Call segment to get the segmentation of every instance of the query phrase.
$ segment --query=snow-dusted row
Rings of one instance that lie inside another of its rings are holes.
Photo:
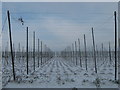
[[[105,61],[98,70],[98,74],[95,73],[94,68],[92,63],[92,59],[89,61],[91,62],[89,65],[88,71],[86,71],[85,67],[85,63],[82,63],[82,66],[84,67],[76,66],[73,64],[71,64],[68,62],[69,61],[59,57],[55,57],[50,60],[45,64],[36,69],[36,71],[28,75],[21,71],[19,70],[25,68],[25,66],[22,68],[19,67],[21,66],[16,66],[16,70],[18,67],[19,71],[18,73],[17,71],[17,75],[19,75],[19,76],[16,82],[12,82],[14,81],[12,79],[8,80],[8,82],[7,79],[9,79],[10,73],[12,76],[12,72],[10,70],[10,68],[3,68],[6,69],[8,73],[4,73],[3,76],[4,81],[6,81],[7,83],[2,82],[4,83],[2,84],[6,84],[2,86],[5,87],[10,87],[27,88],[56,88],[67,87],[72,88],[76,87],[77,88],[87,88],[92,87],[90,88],[103,87],[117,87],[118,84],[114,81],[114,66],[109,63],[109,60],[106,59],[106,63]],[[104,62],[101,59],[100,63],[98,63],[99,65]],[[21,63],[24,63],[24,60],[22,60]],[[32,68],[34,67],[30,66],[31,69],[34,69]],[[32,64],[32,59],[31,61],[31,66]],[[18,62],[20,61],[16,61],[16,63]],[[83,60],[84,62],[84,59]]]

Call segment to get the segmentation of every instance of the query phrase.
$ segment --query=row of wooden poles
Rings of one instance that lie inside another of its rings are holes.
[[[19,49],[15,50],[15,47],[13,43],[13,51],[14,59],[21,61],[19,60],[24,59],[22,60],[27,59],[27,61],[30,61],[29,58],[33,58],[34,60],[34,72],[35,70],[35,65],[36,67],[35,62],[35,58],[39,59],[38,60],[37,64],[38,62],[38,66],[39,68],[39,63],[41,63],[41,65],[42,65],[52,58],[54,54],[49,47],[48,48],[46,44],[42,44],[44,43],[41,41],[41,45],[40,46],[40,41],[38,37],[38,39],[37,46],[39,47],[35,48],[36,44],[35,46],[35,40],[36,40],[34,36],[35,36],[35,32],[33,32],[33,51],[32,48],[30,48],[28,44],[28,36],[27,38],[26,42],[27,40],[26,47],[26,51],[25,53],[24,46],[22,47],[22,51],[21,49],[21,45],[22,44],[18,43],[18,48]],[[5,47],[5,51],[2,52],[2,57],[5,58],[7,65],[8,63],[9,58],[10,60],[11,54],[9,50],[9,46],[7,41],[7,46]],[[28,65],[27,67],[27,75],[28,73]],[[28,33],[28,26],[27,28],[27,35]],[[29,47],[29,49],[27,48]],[[44,61],[43,59],[44,57]]]
[[[64,51],[62,51],[62,55],[64,58],[69,57],[69,55],[73,58],[73,62],[75,57],[76,60],[76,63],[74,64],[78,65],[78,61],[77,63],[78,60],[77,60],[79,56],[80,62],[80,67],[82,67],[82,63],[81,58],[84,57],[85,58],[86,72],[87,70],[87,57],[91,55],[88,55],[92,53],[90,53],[88,54],[87,50],[86,37],[84,33],[84,51],[85,52],[81,51],[80,39],[78,37],[78,51],[77,48],[77,41],[74,42],[76,43],[72,43],[72,47],[71,45],[72,51],[70,52],[71,54],[71,56],[67,50],[67,48],[64,49]],[[95,46],[94,35],[93,29],[92,27],[92,32],[93,46],[93,55],[92,55],[94,59],[95,63],[95,71],[97,74],[96,60],[96,50]],[[103,55],[103,43],[102,45],[102,57]],[[110,60],[111,58],[111,49],[110,51]],[[90,51],[89,50],[89,52],[90,52]]]
[[[114,56],[114,51],[111,51],[111,46],[109,41],[108,50],[105,48],[104,49],[104,45],[102,42],[101,47],[101,48],[99,51],[96,44],[95,50],[91,51],[92,50],[87,50],[87,45],[86,41],[87,42],[85,34],[84,36],[84,50],[81,50],[81,43],[79,37],[77,42],[76,40],[74,43],[73,42],[71,46],[67,46],[61,53],[61,56],[67,60],[69,60],[77,66],[78,65],[80,65],[81,68],[82,66],[82,59],[85,59],[86,70],[87,72],[87,59],[90,58],[88,59],[93,58],[95,62],[96,61],[99,59],[103,60],[103,61],[108,59],[109,56],[109,61],[111,65],[112,63],[112,58],[114,58],[115,54]],[[93,29],[92,27],[92,36],[94,36]],[[78,64],[78,59],[80,63]],[[94,40],[94,37],[93,38]],[[95,64],[96,66],[96,63]],[[96,72],[97,74],[97,71]]]
[[[74,61],[74,57],[76,61],[76,66],[77,64],[77,57],[79,57],[80,63],[81,68],[82,66],[82,61],[81,63],[82,53],[84,53],[84,56],[83,56],[85,59],[86,71],[88,67],[87,66],[87,57],[89,56],[87,50],[86,41],[86,37],[84,33],[84,51],[81,51],[80,43],[80,39],[78,37],[78,51],[77,48],[77,44],[76,40],[73,44],[72,42],[72,46],[69,46],[69,51],[68,49],[67,51],[68,47],[67,47],[61,52],[61,56],[66,59],[69,57],[72,57]],[[114,19],[115,23],[114,25],[115,29],[115,44],[114,42],[115,46],[114,55],[115,65],[115,69],[114,67],[115,71],[115,80],[117,80],[117,54],[118,56],[117,51],[117,25],[116,10],[114,13],[115,21]],[[94,62],[95,70],[96,74],[98,72],[97,67],[97,59],[96,54],[97,56],[96,52],[97,53],[95,41],[94,32],[93,27],[92,30],[92,36],[93,50],[93,52],[92,50]],[[107,54],[109,55],[110,63],[112,60],[112,56],[110,55],[113,55],[113,51],[111,51],[110,42],[109,43],[109,48],[108,52],[104,51],[103,50],[103,42],[102,45],[102,55],[103,59],[106,53]],[[70,52],[70,47],[72,49]]]
[[[47,58],[51,56],[53,53],[49,47],[48,48],[46,44],[42,44],[44,43],[41,41],[41,45],[39,45],[40,42],[38,38],[38,42],[37,45],[38,43],[38,48],[35,48],[38,50],[35,50],[35,57],[42,58],[43,57],[47,57]],[[15,48],[15,46],[13,43],[13,52],[14,58],[19,59],[25,59],[26,58],[26,54],[27,52],[25,50],[24,46],[21,46],[21,43],[18,43],[18,48]],[[6,59],[9,59],[11,56],[11,51],[10,53],[9,48],[8,41],[7,43],[4,50],[2,52],[2,57]],[[31,47],[29,47],[28,52],[28,54],[29,58],[33,58],[33,51]]]
[[[13,75],[14,81],[15,79],[15,75],[14,62],[14,58],[13,49],[12,45],[13,45],[12,41],[11,28],[10,18],[10,14],[9,11],[7,11],[8,21],[9,30],[10,42],[11,55],[12,61]],[[114,12],[115,20],[115,81],[117,78],[117,24],[116,11]],[[96,60],[96,52],[95,45],[94,36],[93,29],[92,27],[92,31],[93,45],[93,51],[94,55],[95,67],[95,71],[97,74]],[[27,44],[26,49],[27,54],[26,52],[27,66],[28,68],[28,40],[29,39],[27,39],[27,43],[25,44]],[[33,50],[34,54],[33,52],[34,62],[35,60],[35,38],[34,38],[33,42],[34,42],[33,48],[34,46]],[[84,34],[84,40],[85,48],[85,52],[86,54],[85,55],[87,55],[86,46],[86,39]],[[35,31],[33,35],[35,37]],[[85,60],[87,63],[87,57],[86,60]],[[27,37],[28,38],[28,33],[27,34]],[[75,45],[76,47],[76,43],[75,41]],[[27,31],[28,32],[28,29],[27,27]],[[86,57],[88,56],[84,56]],[[34,69],[35,71],[35,68]],[[27,72],[28,74],[28,71]]]
[[[36,51],[35,44],[35,40],[36,42],[35,37],[35,30],[33,33],[33,50],[32,55],[34,63],[33,61],[34,69],[35,72],[35,59],[37,55],[38,57],[38,68],[39,66],[39,57],[41,61],[41,66],[43,63],[43,56],[50,60],[54,55],[54,51],[53,53],[50,48],[48,48],[45,44],[45,46],[47,50],[47,51],[43,53],[43,44],[41,40],[41,51],[39,47],[40,45],[40,41],[38,37],[38,51]],[[9,10],[7,11],[8,21],[9,34],[10,42],[10,54],[12,55],[10,55],[12,59],[12,68],[13,72],[12,70],[13,74],[13,79],[16,80],[15,67],[14,66],[15,62],[14,64],[15,54],[13,48],[12,36],[11,31],[11,27],[10,14]],[[27,26],[26,35],[26,54],[25,52],[26,59],[27,65],[26,63],[27,71],[27,75],[29,72],[28,73],[29,69],[28,71],[28,66],[29,62],[28,64],[30,53],[29,55],[30,52],[29,51],[28,38],[29,40],[28,35],[29,35],[28,32],[28,28]],[[18,52],[19,54],[19,55],[16,56],[20,57],[20,54],[22,52]],[[20,44],[19,45],[20,47]]]

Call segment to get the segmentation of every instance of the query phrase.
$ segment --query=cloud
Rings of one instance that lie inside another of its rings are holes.
[[[73,43],[75,43],[73,42],[79,38],[83,39],[83,34],[86,34],[89,38],[89,31],[90,27],[89,24],[87,27],[86,23],[84,26],[84,24],[80,25],[81,24],[74,23],[68,20],[65,20],[61,18],[56,18],[52,17],[48,18],[50,17],[47,18],[43,21],[41,26],[45,28],[44,29],[48,31],[51,35],[52,36],[56,37],[56,40],[52,42],[59,43],[61,43],[62,46],[62,44],[67,45],[69,45]]]
[[[25,26],[21,26],[20,23],[14,21],[12,17],[12,30],[14,44],[15,42],[17,46],[15,47],[18,47],[17,43],[21,42],[21,43],[24,47],[26,43],[26,28],[28,25],[29,29],[29,43],[30,47],[32,47],[33,37],[33,31],[37,32],[36,33],[36,40],[39,38],[41,40],[46,44],[54,50],[60,50],[64,49],[64,48],[69,45],[70,47],[73,42],[79,38],[80,38],[81,42],[81,46],[84,47],[83,41],[83,37],[84,33],[86,36],[88,49],[89,48],[92,46],[91,29],[91,27],[95,27],[95,31],[94,30],[95,36],[96,44],[101,45],[102,41],[104,43],[106,43],[106,47],[108,45],[107,42],[110,41],[114,44],[114,34],[113,17],[109,19],[111,20],[106,21],[109,22],[106,24],[102,23],[103,22],[107,20],[108,17],[112,16],[114,10],[118,10],[117,9],[116,3],[60,3],[62,4],[58,3],[4,3],[3,9],[3,13],[5,13],[8,8],[11,12],[11,16],[16,18],[14,19],[18,19],[21,15],[25,21]],[[5,17],[4,15],[3,19],[3,21]],[[96,29],[96,25],[100,27],[97,27]],[[37,40],[36,42],[36,47],[37,45]],[[99,25],[100,23],[102,24],[100,26]],[[3,41],[3,42],[7,43],[4,41]]]

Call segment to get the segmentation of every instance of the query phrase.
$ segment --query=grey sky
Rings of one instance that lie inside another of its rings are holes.
[[[92,45],[91,30],[92,27],[94,27],[95,39],[96,43],[100,49],[101,43],[104,43],[106,48],[108,47],[108,42],[110,41],[113,47],[114,45],[114,16],[113,12],[116,10],[117,12],[117,2],[115,3],[94,3],[96,2],[85,3],[81,2],[77,3],[31,3],[12,3],[6,2],[8,3],[3,3],[3,24],[6,17],[6,10],[10,10],[11,15],[12,29],[13,40],[15,44],[15,46],[17,49],[19,41],[23,46],[25,46],[26,36],[26,28],[28,25],[29,29],[29,41],[31,48],[32,46],[32,35],[34,30],[36,33],[36,39],[39,38],[53,50],[61,50],[65,48],[66,46],[70,46],[76,39],[80,38],[81,42],[81,46],[83,49],[83,36],[85,33],[87,41],[87,46],[89,49]],[[6,23],[3,32],[3,41],[4,47],[9,39],[8,38],[8,34],[7,21]],[[17,19],[21,16],[25,22],[25,25],[22,26],[20,22]]]

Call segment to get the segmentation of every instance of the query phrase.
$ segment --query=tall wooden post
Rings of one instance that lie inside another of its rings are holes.
[[[119,43],[118,50],[119,48],[118,53],[118,59],[119,61],[120,59],[120,37],[119,39]],[[117,62],[119,63],[120,61]]]
[[[72,52],[73,60],[73,64],[74,62],[74,44],[72,42],[72,48],[73,54]]]
[[[72,47],[70,47],[70,52],[71,64],[72,62]]]
[[[93,47],[94,51],[93,49],[94,57],[95,67],[95,71],[97,74],[97,70],[96,61],[96,56],[95,43],[94,36],[93,27],[92,29],[92,35],[93,43]]]
[[[102,56],[104,62],[104,47],[102,42]]]
[[[24,45],[22,48],[22,59],[24,59]]]
[[[112,61],[111,56],[111,50],[110,41],[109,44],[109,53],[110,65]]]
[[[21,52],[20,48],[20,44],[19,42],[18,49],[19,47],[18,53],[18,57],[20,62]]]
[[[10,44],[11,52],[12,64],[13,74],[13,78],[15,82],[15,75],[14,62],[14,58],[12,46],[12,41],[11,28],[10,16],[9,9],[7,12],[8,20],[8,24],[9,32]]]
[[[27,27],[26,40],[26,54],[27,66],[27,75],[28,73],[28,27]]]
[[[86,45],[86,38],[84,33],[84,41],[85,53],[85,60],[86,70],[87,72],[87,56]]]
[[[117,78],[117,22],[116,15],[116,11],[114,12],[115,22],[115,81]]]
[[[33,33],[33,55],[34,67],[34,72],[35,70],[35,30]]]
[[[44,63],[46,63],[46,58],[47,60],[46,55],[46,43],[44,46],[44,56],[45,58]]]
[[[75,40],[75,52],[76,64],[77,66],[77,44]]]
[[[39,66],[39,38],[38,40],[38,68]]]
[[[65,51],[65,60],[66,58],[66,47],[64,53]]]
[[[41,66],[42,64],[42,40],[41,42]]]
[[[80,63],[81,68],[82,66],[81,55],[80,44],[80,39],[78,37],[78,41],[79,49],[79,53]]]

